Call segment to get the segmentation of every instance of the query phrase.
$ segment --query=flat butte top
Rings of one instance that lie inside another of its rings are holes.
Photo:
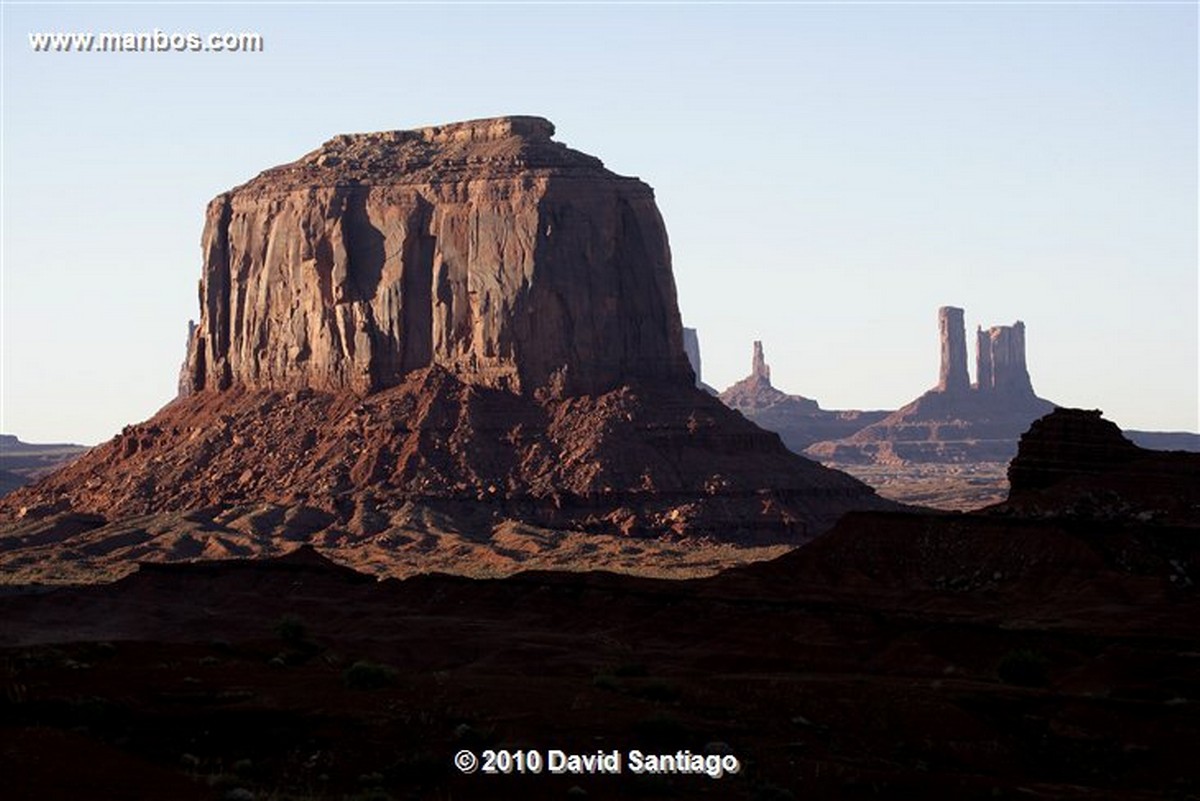
[[[317,186],[380,186],[453,182],[471,179],[501,179],[546,172],[567,177],[638,182],[607,170],[600,159],[579,152],[551,139],[556,129],[551,121],[535,116],[503,116],[408,130],[338,135],[296,161],[272,168],[232,191],[240,193],[302,189]]]

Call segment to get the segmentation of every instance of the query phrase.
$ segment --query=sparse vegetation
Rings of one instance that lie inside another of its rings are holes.
[[[600,689],[616,691],[621,689],[622,685],[619,679],[610,673],[601,672],[594,675],[592,679],[593,686]]]
[[[343,682],[348,688],[356,690],[374,690],[389,686],[395,683],[398,673],[394,667],[363,660],[354,663],[343,672]]]
[[[681,693],[677,685],[662,679],[654,679],[640,684],[633,689],[633,694],[637,697],[656,702],[671,703],[679,700]]]
[[[301,617],[290,614],[286,614],[280,618],[275,627],[275,631],[282,641],[290,646],[298,648],[310,646],[307,626]]]

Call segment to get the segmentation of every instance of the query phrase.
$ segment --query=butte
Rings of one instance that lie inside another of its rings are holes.
[[[294,162],[270,169],[210,202],[202,242],[199,322],[191,326],[178,399],[56,473],[0,500],[0,522],[10,526],[70,517],[72,531],[173,512],[220,527],[236,517],[249,535],[334,544],[399,530],[431,515],[485,531],[506,520],[558,531],[703,538],[743,542],[802,542],[826,530],[847,510],[891,508],[863,483],[791,453],[778,440],[698,388],[685,352],[667,234],[650,187],[552,139],[555,127],[544,118],[513,116],[401,131],[338,136]]]

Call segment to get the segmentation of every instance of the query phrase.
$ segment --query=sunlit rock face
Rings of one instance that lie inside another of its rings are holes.
[[[406,131],[340,136],[295,162],[272,169],[215,199],[206,210],[199,322],[190,332],[181,396],[145,423],[133,425],[62,472],[0,500],[0,525],[38,526],[34,540],[91,525],[104,540],[130,516],[183,515],[225,538],[211,547],[247,553],[283,541],[353,549],[370,537],[405,543],[414,531],[467,532],[481,541],[513,524],[560,532],[703,538],[736,542],[800,543],[824,531],[848,510],[894,508],[863,483],[790,453],[780,441],[697,387],[685,352],[666,233],[648,185],[606,171],[600,161],[552,141],[553,125],[538,117],[507,117]],[[167,559],[196,549],[166,545]]]
[[[690,383],[666,234],[649,185],[605,170],[600,161],[551,140],[553,124],[537,117],[504,117],[405,131],[340,136],[293,163],[271,169],[210,202],[203,239],[204,265],[200,288],[201,319],[190,340],[184,393],[206,389],[346,389],[369,392],[400,384],[411,371],[436,365],[447,369],[467,383],[522,392],[548,386],[565,393],[597,393],[643,377]]]

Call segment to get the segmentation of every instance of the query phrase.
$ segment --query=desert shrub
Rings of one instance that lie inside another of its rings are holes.
[[[343,672],[343,681],[348,688],[358,690],[372,690],[388,686],[394,683],[398,675],[396,670],[390,666],[362,660],[354,663]]]
[[[1013,685],[1029,687],[1041,687],[1046,685],[1048,681],[1048,660],[1039,652],[1026,649],[1021,649],[1008,652],[1000,660],[997,671],[998,675],[1003,682]]]
[[[598,673],[593,675],[592,682],[593,686],[598,689],[609,690],[619,690],[622,686],[620,680],[610,673]]]
[[[645,682],[634,691],[635,696],[651,701],[667,703],[678,701],[681,695],[680,689],[673,683],[660,679],[656,679]]]
[[[275,627],[275,632],[285,643],[295,647],[303,646],[308,644],[308,633],[307,626],[301,618],[290,614],[286,614],[280,618]]]
[[[619,665],[613,669],[612,674],[618,677],[644,677],[648,675],[648,670],[645,664],[638,662],[632,662]]]

